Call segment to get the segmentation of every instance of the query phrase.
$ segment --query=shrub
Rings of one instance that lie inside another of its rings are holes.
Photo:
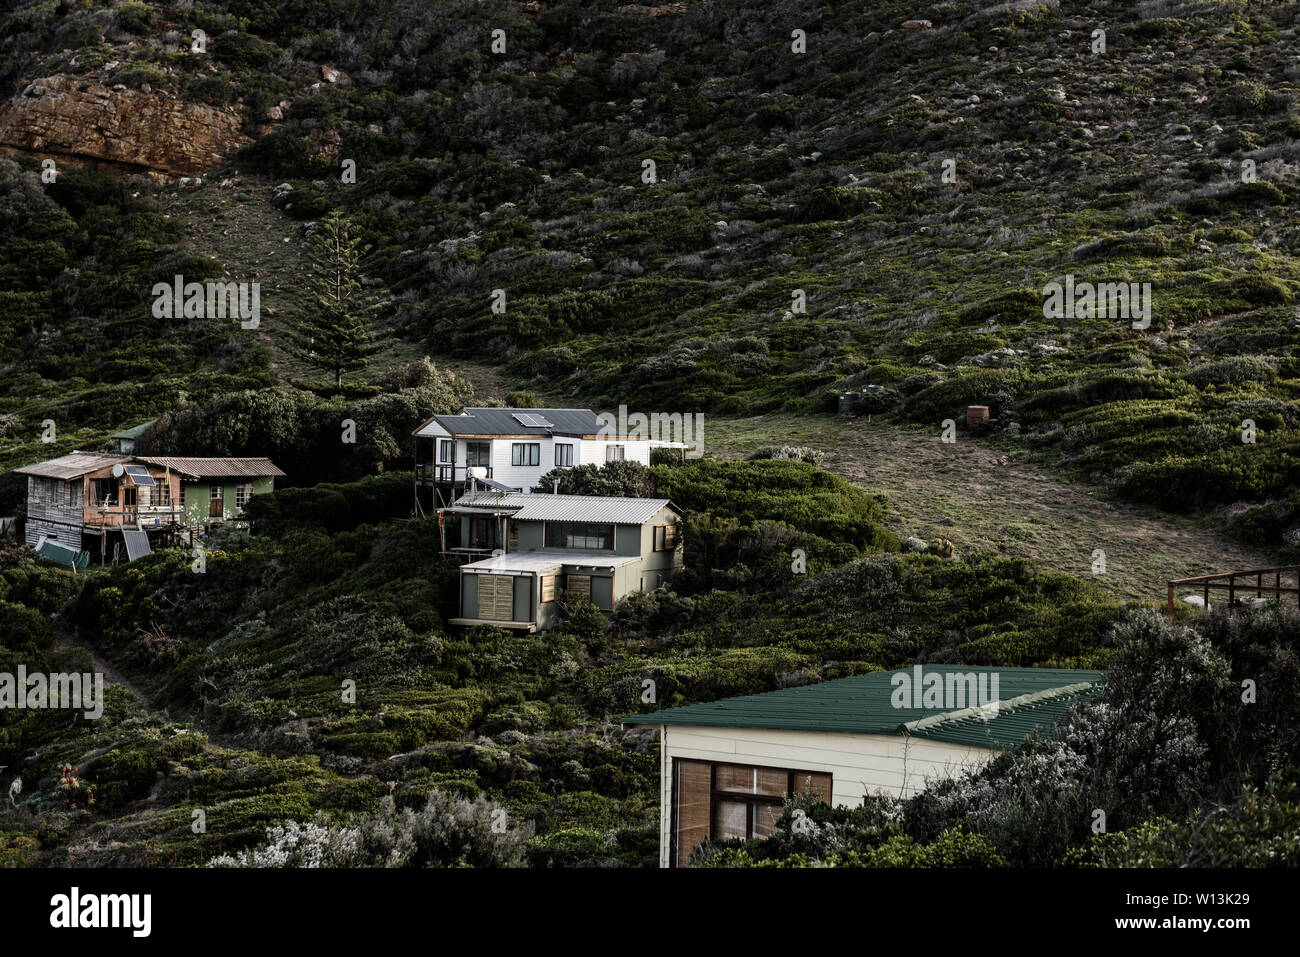
[[[434,790],[421,809],[398,808],[391,796],[384,796],[376,813],[360,816],[348,826],[330,825],[321,820],[306,825],[293,822],[268,828],[266,845],[212,860],[211,867],[517,867],[524,863],[524,848],[533,831],[531,823],[498,829],[497,820],[504,821],[504,811],[481,796],[470,800]]]
[[[1277,362],[1273,359],[1257,356],[1233,356],[1224,359],[1203,363],[1193,368],[1185,374],[1186,381],[1199,388],[1211,386],[1229,386],[1240,387],[1249,382],[1270,384],[1277,379]]]

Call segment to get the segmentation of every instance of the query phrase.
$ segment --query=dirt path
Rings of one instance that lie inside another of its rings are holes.
[[[937,433],[920,433],[854,419],[825,416],[764,416],[749,418],[710,418],[706,424],[706,448],[720,457],[737,458],[764,444],[804,444],[827,452],[822,464],[868,491],[885,497],[887,524],[900,535],[916,535],[928,541],[943,534],[960,550],[991,547],[1004,555],[1031,557],[1054,569],[1082,576],[1091,575],[1095,549],[1105,551],[1106,572],[1095,579],[1116,597],[1146,601],[1165,600],[1167,580],[1219,571],[1265,567],[1274,563],[1268,556],[1226,538],[1204,520],[1177,516],[1114,498],[1100,489],[1067,480],[1040,466],[1010,459],[988,444],[961,435],[954,446],[941,443]]]
[[[120,671],[100,655],[93,646],[65,627],[61,620],[55,620],[55,643],[56,647],[86,651],[92,658],[94,671],[103,675],[105,683],[119,685],[132,693],[141,707],[152,712],[157,711],[146,694]]]

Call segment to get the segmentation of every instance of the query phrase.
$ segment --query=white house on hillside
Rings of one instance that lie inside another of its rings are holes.
[[[555,468],[627,460],[649,465],[652,442],[648,436],[613,435],[605,420],[589,409],[465,408],[459,415],[435,415],[416,429],[416,486],[437,489],[442,502],[436,500],[432,504],[449,504],[464,489],[469,478],[487,479],[510,490],[528,491],[537,486],[540,477]]]

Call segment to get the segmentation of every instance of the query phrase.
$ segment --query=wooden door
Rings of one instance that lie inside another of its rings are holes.
[[[134,524],[138,521],[137,514],[137,488],[130,486],[121,486],[122,520],[124,524]]]
[[[210,503],[209,518],[224,518],[224,487],[216,484],[210,487]]]

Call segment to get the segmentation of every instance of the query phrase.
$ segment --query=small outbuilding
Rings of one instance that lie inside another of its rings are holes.
[[[661,752],[661,867],[686,867],[700,841],[770,836],[788,795],[807,795],[833,805],[859,806],[869,794],[915,795],[932,779],[956,776],[1020,745],[1034,732],[1049,732],[1075,705],[1097,692],[1105,681],[1101,671],[932,665],[874,673],[759,694],[629,716],[622,724],[658,726]]]

